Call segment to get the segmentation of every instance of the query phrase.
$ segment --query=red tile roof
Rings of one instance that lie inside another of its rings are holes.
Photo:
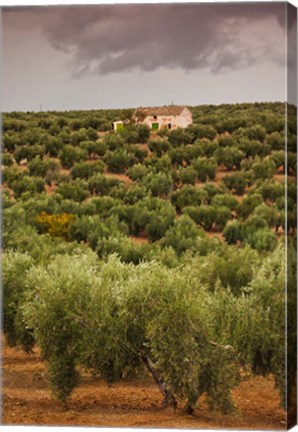
[[[154,107],[141,107],[136,110],[134,114],[135,117],[143,117],[143,118],[147,116],[177,116],[181,114],[182,112],[186,107],[187,106],[182,106],[168,105],[170,106]]]

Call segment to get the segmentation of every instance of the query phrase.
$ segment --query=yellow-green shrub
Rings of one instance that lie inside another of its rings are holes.
[[[59,214],[54,214],[52,215],[45,212],[41,212],[36,218],[36,222],[43,232],[49,233],[51,235],[55,237],[62,237],[68,240],[68,231],[70,224],[74,221],[75,215],[67,213]]]

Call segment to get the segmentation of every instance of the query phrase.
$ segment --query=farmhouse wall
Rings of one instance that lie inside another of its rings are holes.
[[[146,124],[151,130],[153,124],[158,124],[158,130],[165,127],[171,129],[181,128],[185,128],[192,123],[192,114],[189,109],[185,107],[177,114],[177,108],[174,109],[175,114],[171,114],[170,112],[159,113],[159,111],[171,111],[173,107],[167,107],[163,108],[156,108],[157,115],[153,115],[155,110],[153,108],[149,108],[150,114],[145,116],[145,118],[138,123]],[[148,110],[147,108],[143,110]]]

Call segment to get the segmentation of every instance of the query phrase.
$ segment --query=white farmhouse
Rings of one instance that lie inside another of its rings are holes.
[[[133,120],[137,123],[146,124],[152,130],[158,130],[163,128],[172,129],[181,128],[185,128],[192,123],[192,114],[190,110],[185,106],[181,106],[169,105],[171,106],[138,108],[133,115]]]

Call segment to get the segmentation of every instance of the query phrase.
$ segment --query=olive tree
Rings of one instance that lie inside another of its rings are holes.
[[[90,164],[92,163],[82,162],[84,161],[77,163],[72,167],[71,171],[71,175],[73,179],[80,178],[84,179],[88,179],[94,175],[98,173],[103,173],[104,168],[104,164],[102,161],[98,161],[94,163]]]
[[[219,164],[223,164],[227,169],[228,170],[232,170],[234,167],[239,170],[241,162],[245,156],[243,152],[236,147],[221,147],[214,152],[214,156]]]
[[[207,192],[200,188],[195,187],[190,185],[184,185],[182,188],[177,190],[172,193],[170,197],[171,201],[175,206],[178,210],[182,210],[184,207],[192,205],[197,206],[202,204],[206,202],[207,196]]]
[[[179,255],[188,250],[195,250],[197,239],[201,234],[193,220],[187,215],[182,215],[179,219],[174,222],[173,226],[168,229],[162,242],[162,247],[172,247],[176,252]]]
[[[267,157],[262,160],[258,159],[260,158],[255,158],[255,160],[252,166],[252,171],[254,175],[255,179],[261,179],[263,180],[272,178],[276,170],[276,165],[274,161],[271,157]]]
[[[236,209],[238,206],[238,202],[236,198],[230,193],[222,193],[220,194],[216,194],[212,197],[211,201],[211,205],[216,206],[224,206],[230,209],[231,210],[236,210]]]
[[[154,153],[159,157],[160,157],[169,150],[169,144],[167,140],[158,138],[153,138],[149,140],[148,145],[149,150]]]
[[[34,338],[30,328],[25,328],[22,324],[23,317],[21,309],[21,305],[25,300],[26,287],[24,284],[24,277],[29,270],[34,264],[34,259],[27,254],[18,252],[8,251],[3,256],[2,268],[3,270],[2,276],[3,298],[3,331],[8,345],[13,346],[20,344],[25,351],[31,352],[34,342]]]
[[[137,160],[134,155],[123,148],[119,149],[117,149],[113,152],[109,151],[105,154],[104,160],[110,172],[121,173],[125,172],[125,170],[133,165],[137,162]]]
[[[60,194],[65,198],[63,199],[71,199],[78,202],[81,202],[89,196],[89,192],[87,188],[87,183],[83,180],[82,180],[78,178],[77,179],[71,182],[67,183],[60,183],[55,191]]]
[[[187,184],[194,185],[196,181],[197,176],[197,172],[196,171],[193,167],[188,167],[184,168],[180,167],[178,171],[178,176],[182,184]]]
[[[55,160],[48,158],[41,159],[40,156],[37,156],[29,162],[28,167],[29,173],[31,176],[44,177],[45,177],[48,171],[55,172],[57,172],[59,168],[58,164]]]
[[[59,155],[61,163],[64,168],[70,168],[77,162],[79,162],[86,159],[87,157],[87,151],[79,147],[75,147],[71,145],[65,145],[62,149]]]
[[[231,191],[236,191],[234,192],[238,195],[243,195],[247,186],[248,186],[249,182],[247,176],[243,173],[239,172],[234,174],[224,176],[222,179],[222,183]]]
[[[217,166],[216,162],[212,159],[205,158],[201,157],[203,158],[198,158],[192,162],[192,167],[196,170],[198,178],[200,181],[205,182],[208,180],[212,180],[215,178]]]
[[[143,185],[144,185],[148,192],[151,192],[152,196],[168,196],[170,193],[172,189],[173,185],[172,179],[166,174],[161,172],[161,173],[154,174],[156,173],[150,173],[145,176],[141,181]]]

